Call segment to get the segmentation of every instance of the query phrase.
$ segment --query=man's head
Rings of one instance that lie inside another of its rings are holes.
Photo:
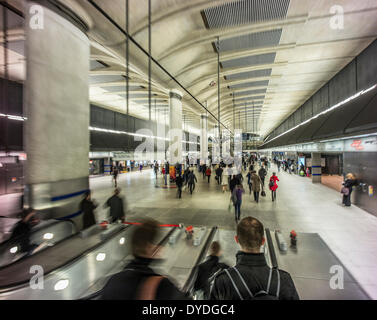
[[[146,219],[143,223],[136,228],[132,236],[131,242],[132,254],[136,257],[152,258],[158,247],[155,242],[158,237],[159,233],[159,226],[158,222],[152,219]]]
[[[211,243],[210,249],[209,252],[210,250],[210,255],[213,256],[218,256],[218,257],[220,256],[222,252],[220,243],[216,241],[215,241]]]
[[[120,188],[116,188],[114,191],[115,196],[116,195],[119,195],[121,190]]]
[[[263,225],[260,221],[253,217],[248,217],[244,218],[238,223],[237,228],[237,234],[235,238],[236,242],[241,246],[241,250],[245,252],[254,253],[260,253],[260,247],[264,244],[265,240],[264,235],[264,229]]]

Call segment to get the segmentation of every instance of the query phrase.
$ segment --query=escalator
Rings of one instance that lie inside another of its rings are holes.
[[[128,254],[127,243],[133,227],[120,224],[110,225],[103,231],[99,226],[95,226],[90,229],[71,236],[64,240],[33,255],[29,256],[7,266],[0,268],[0,300],[9,299],[35,299],[40,300],[49,299],[76,299],[81,295],[99,278],[122,260]],[[36,280],[36,276],[43,276],[43,280]]]
[[[31,244],[38,248],[34,251],[41,250],[49,246],[52,246],[69,237],[76,233],[76,228],[73,222],[69,221],[49,220],[42,221],[32,228],[29,237]],[[0,268],[13,263],[25,257],[27,253],[22,251],[21,249],[25,240],[23,235],[16,238],[12,238],[0,244]]]

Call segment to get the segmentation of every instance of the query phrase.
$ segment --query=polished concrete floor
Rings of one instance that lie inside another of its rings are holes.
[[[261,220],[264,226],[273,230],[279,229],[287,235],[293,229],[299,232],[309,232],[318,233],[371,297],[377,300],[377,243],[376,239],[377,221],[376,217],[355,206],[347,207],[342,206],[340,193],[322,184],[313,184],[310,179],[287,173],[281,171],[278,175],[280,180],[277,192],[277,201],[272,203],[269,191],[266,198],[261,198],[259,203],[255,203],[252,195],[246,193],[243,199],[241,213],[242,217],[251,215]],[[234,211],[228,212],[230,193],[223,193],[212,175],[210,184],[197,173],[198,183],[193,194],[183,193],[182,199],[176,199],[176,189],[165,189],[160,187],[163,183],[163,177],[159,174],[157,182],[152,170],[146,170],[142,173],[136,172],[120,175],[119,184],[128,204],[127,221],[136,222],[145,217],[151,217],[163,223],[180,223],[196,225],[218,226],[230,230],[235,230]],[[93,197],[101,204],[96,213],[98,220],[105,219],[108,213],[102,206],[113,190],[111,177],[97,177],[90,180]],[[273,166],[268,172],[269,176],[275,168]]]

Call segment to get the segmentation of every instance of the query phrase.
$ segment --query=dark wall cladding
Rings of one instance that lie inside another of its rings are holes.
[[[359,90],[366,89],[372,86],[377,83],[377,65],[376,61],[377,53],[377,39],[365,50],[357,57],[357,89]]]
[[[22,84],[12,81],[8,81],[4,79],[0,78],[0,91],[1,95],[0,102],[0,112],[15,115],[23,115],[23,99]],[[6,94],[3,96],[3,92]]]
[[[0,78],[0,113],[21,116],[23,115],[23,95],[22,84]],[[23,126],[24,122],[22,121],[11,120],[6,118],[0,118],[0,150],[19,151],[23,150]]]
[[[343,154],[344,170],[344,174],[350,173],[354,173],[359,181],[368,185],[377,186],[377,169],[375,164],[377,163],[377,152],[346,152]],[[377,198],[375,194],[371,197],[368,194],[368,192],[363,192],[355,187],[354,196],[355,204],[365,210],[377,216]]]
[[[323,111],[329,107],[329,85],[327,84],[321,88],[313,97],[312,101],[313,105],[313,115],[317,114]]]
[[[321,88],[307,101],[293,113],[295,118],[295,125],[298,125],[297,121],[301,118],[300,123],[338,103],[348,98],[361,90],[370,88],[372,86],[377,83],[377,40],[376,40],[338,73],[327,83]],[[285,131],[284,123],[285,119],[272,133],[269,138],[270,139],[277,136]]]
[[[356,63],[354,59],[353,61],[349,64],[330,80],[329,84],[329,88],[330,106],[334,105],[351,96],[356,93]]]

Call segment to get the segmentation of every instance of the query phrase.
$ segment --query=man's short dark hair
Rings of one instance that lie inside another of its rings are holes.
[[[237,232],[238,240],[242,248],[246,250],[255,250],[260,248],[263,242],[264,232],[264,228],[262,223],[257,219],[253,217],[249,216],[242,219],[237,226]]]
[[[219,242],[215,241],[211,243],[210,248],[210,254],[213,255],[217,255],[219,254],[221,250],[221,246]]]
[[[137,226],[132,236],[131,243],[132,253],[135,257],[139,256],[143,256],[147,254],[146,250],[149,244],[155,244],[155,241],[158,236],[159,232],[159,226],[158,222],[152,219],[145,219],[141,225]]]

